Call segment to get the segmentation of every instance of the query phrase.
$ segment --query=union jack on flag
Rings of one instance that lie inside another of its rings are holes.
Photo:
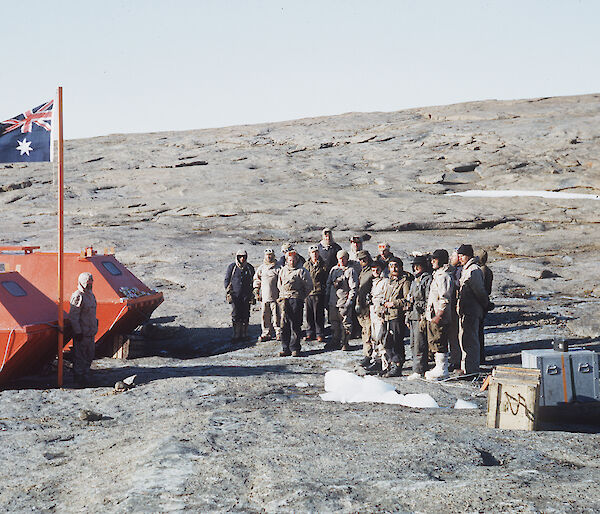
[[[27,110],[13,118],[0,122],[0,163],[51,161],[51,127],[54,101],[52,100],[32,109]]]

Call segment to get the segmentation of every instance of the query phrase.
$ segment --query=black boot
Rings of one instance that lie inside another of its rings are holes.
[[[387,378],[398,377],[402,376],[402,366],[396,363],[392,363],[390,369],[383,376]]]
[[[359,365],[364,368],[366,369],[371,363],[371,357],[367,356],[366,356],[360,361]]]
[[[382,369],[382,364],[380,360],[375,361],[365,368],[366,374],[371,375],[379,375]]]

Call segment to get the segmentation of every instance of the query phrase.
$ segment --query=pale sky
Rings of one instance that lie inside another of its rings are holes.
[[[486,99],[510,99],[600,92],[600,0],[532,0],[310,1],[137,0],[121,1],[29,0],[25,2],[1,2],[0,11],[2,43],[2,79],[0,87],[0,119],[4,120],[54,97],[57,85],[63,85],[66,139],[118,133],[182,130],[276,121],[356,111],[393,111],[405,108]]]

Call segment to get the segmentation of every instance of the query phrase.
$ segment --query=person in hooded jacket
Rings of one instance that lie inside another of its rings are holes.
[[[482,249],[477,252],[475,256],[482,271],[484,278],[484,286],[489,298],[492,292],[493,276],[493,271],[487,266],[488,254],[486,250]],[[486,311],[480,321],[479,333],[480,349],[480,363],[483,364],[486,362],[485,348],[484,331]]]
[[[226,291],[226,300],[232,305],[233,343],[248,338],[248,327],[250,315],[250,304],[256,302],[253,291],[253,280],[255,272],[254,267],[247,262],[247,252],[243,249],[239,249],[236,254],[235,261],[229,265],[226,271],[224,283]]]
[[[280,314],[277,300],[279,296],[279,292],[277,287],[278,275],[281,268],[277,263],[273,249],[266,249],[264,253],[264,261],[256,270],[253,283],[256,300],[261,302],[261,334],[259,338],[259,342],[263,342],[275,338],[279,340],[281,335],[280,322]]]
[[[78,288],[72,295],[70,299],[70,310],[68,316],[73,332],[73,371],[75,382],[79,385],[85,385],[89,380],[90,369],[95,353],[95,344],[94,340],[98,330],[98,321],[96,317],[96,299],[92,291],[93,277],[91,273],[81,273],[78,278]]]

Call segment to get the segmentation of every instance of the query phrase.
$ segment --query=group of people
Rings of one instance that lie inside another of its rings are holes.
[[[412,355],[412,372],[408,379],[444,380],[451,370],[462,376],[476,374],[485,358],[483,334],[484,317],[493,306],[489,299],[494,275],[487,266],[487,253],[483,250],[476,255],[471,244],[460,245],[451,255],[444,249],[437,249],[430,254],[413,256],[411,272],[405,271],[402,260],[394,255],[386,242],[378,243],[378,253],[375,258],[365,249],[360,235],[350,237],[350,247],[347,252],[335,241],[331,229],[324,228],[321,242],[309,247],[308,259],[304,259],[290,243],[282,245],[282,257],[278,260],[273,249],[265,249],[263,263],[256,269],[250,264],[245,250],[238,251],[234,262],[228,266],[225,277],[226,300],[232,305],[233,341],[247,339],[251,305],[261,302],[261,329],[260,342],[275,339],[281,341],[281,356],[301,357],[302,326],[306,309],[306,340],[324,343],[326,348],[350,350],[349,339],[359,329],[362,340],[364,356],[360,363],[368,373],[392,377],[400,376],[406,359],[404,341],[408,325]],[[326,314],[331,328],[331,337],[327,341],[325,336]]]

